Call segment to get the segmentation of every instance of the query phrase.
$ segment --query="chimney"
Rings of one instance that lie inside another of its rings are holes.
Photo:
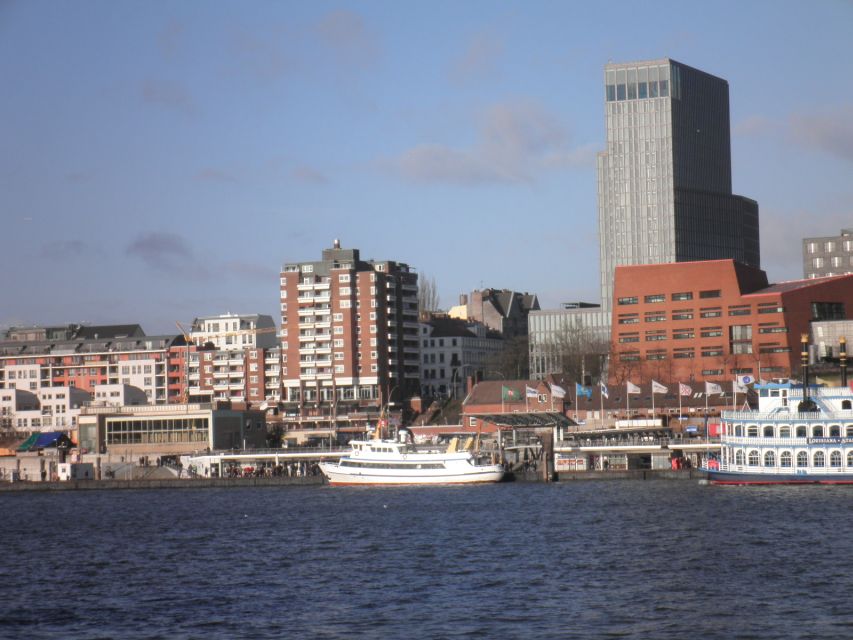
[[[468,295],[466,294],[460,294],[459,297],[459,305],[466,305],[467,307],[468,301]]]
[[[798,406],[798,411],[802,413],[807,412],[818,412],[817,404],[809,397],[809,367],[808,334],[804,332],[801,336],[801,361],[803,385],[803,399]]]
[[[846,387],[847,385],[847,364],[846,341],[846,337],[842,336],[839,339],[839,352],[841,380],[841,386]]]

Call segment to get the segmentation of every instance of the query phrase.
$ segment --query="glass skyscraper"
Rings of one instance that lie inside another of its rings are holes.
[[[731,258],[760,268],[758,205],[754,200],[732,194],[728,85],[727,81],[669,59],[651,61],[611,64],[605,66],[606,151],[598,153],[598,193],[601,290],[603,311],[612,308],[614,266]]]

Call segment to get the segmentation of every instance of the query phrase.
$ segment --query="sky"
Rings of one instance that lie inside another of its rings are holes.
[[[492,287],[537,293],[544,309],[575,300],[598,301],[598,251],[595,156],[605,146],[603,66],[607,63],[670,57],[729,81],[734,191],[759,201],[763,267],[772,282],[802,277],[802,237],[837,234],[853,222],[853,1],[624,2],[514,1],[267,2],[74,0],[0,0],[0,235],[4,268],[0,277],[0,326],[139,323],[148,334],[176,333],[175,323],[224,312],[270,314],[279,322],[278,273],[285,262],[317,260],[336,238],[368,259],[401,261],[435,281],[445,309],[474,288]]]

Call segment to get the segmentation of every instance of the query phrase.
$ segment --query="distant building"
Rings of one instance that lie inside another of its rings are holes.
[[[836,236],[809,238],[803,239],[803,268],[804,278],[810,279],[829,276],[853,273],[853,229],[842,229],[840,235]]]
[[[814,321],[853,319],[853,275],[769,284],[764,271],[729,260],[617,267],[609,381],[616,384],[647,382],[652,379],[662,382],[687,382],[692,380],[731,381],[738,375],[749,375],[757,379],[787,378],[799,374],[800,337]]]
[[[344,413],[396,405],[420,392],[419,328],[417,294],[419,277],[407,264],[391,261],[361,260],[359,249],[343,249],[337,240],[332,248],[324,249],[320,260],[286,263],[281,273],[281,343],[283,399],[286,415],[323,417],[330,422],[333,412]]]
[[[598,194],[601,294],[604,311],[612,309],[615,268],[619,265],[655,264],[731,258],[755,267],[760,267],[758,208],[756,201],[732,194],[729,99],[729,89],[727,81],[670,59],[607,64],[604,73],[604,98],[608,148],[598,156]]]
[[[183,336],[145,336],[138,325],[124,325],[118,331],[105,327],[87,327],[78,333],[80,337],[58,340],[12,340],[0,342],[0,389],[17,389],[35,392],[45,387],[73,387],[92,394],[97,385],[118,384],[130,385],[142,389],[150,403],[161,404],[180,399],[185,392],[185,383],[182,373],[188,348]]]
[[[840,355],[840,341],[843,337],[847,343],[847,351],[851,367],[851,374],[853,374],[853,319],[840,320],[812,321],[810,327],[811,363],[818,362],[825,360],[837,360]]]
[[[141,337],[145,335],[139,324],[123,325],[93,325],[69,324],[64,326],[44,327],[39,326],[29,327],[12,327],[6,330],[3,340],[23,342],[56,341],[64,341],[92,339],[109,339]]]
[[[278,346],[277,329],[271,316],[259,314],[226,314],[196,318],[193,322],[190,334],[193,343],[200,348],[209,344],[217,350],[228,351],[261,348],[266,349]]]
[[[460,304],[452,308],[448,313],[449,317],[482,323],[488,328],[499,333],[506,339],[528,336],[528,313],[540,309],[537,294],[522,293],[504,289],[485,289],[472,291],[469,295],[460,295]]]
[[[489,331],[480,323],[444,316],[433,316],[420,324],[421,348],[421,394],[425,397],[448,397],[460,398],[464,397],[467,377],[479,378],[484,375],[489,362],[503,349],[504,341],[497,332]]]
[[[564,427],[572,423],[565,415],[569,400],[567,396],[560,397],[548,383],[538,380],[494,380],[480,382],[473,387],[463,402],[462,427],[469,430],[481,430],[485,433],[491,433],[518,428],[545,428]]]
[[[195,318],[189,336],[194,346],[189,355],[189,369],[187,375],[189,381],[188,400],[210,402],[216,400],[228,400],[251,403],[256,406],[263,403],[276,404],[280,401],[280,349],[278,345],[277,329],[271,316],[259,314],[227,314]]]
[[[541,380],[552,374],[562,374],[565,358],[577,353],[587,354],[591,357],[607,355],[610,338],[610,313],[601,310],[598,305],[580,302],[576,303],[564,303],[560,309],[533,310],[528,317],[530,374],[531,378]]]
[[[267,447],[265,415],[263,411],[233,410],[227,405],[192,403],[188,404],[136,407],[130,406],[116,407],[90,406],[79,417],[79,444],[85,450],[128,455],[133,459],[141,455],[177,455],[201,452],[206,450],[251,449]]]
[[[33,391],[18,389],[0,389],[0,427],[19,432],[37,432],[68,431],[76,427],[78,418],[83,407],[91,401],[92,397],[88,392],[72,387],[40,387]]]

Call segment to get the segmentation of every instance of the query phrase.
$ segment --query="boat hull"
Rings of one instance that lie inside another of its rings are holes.
[[[708,470],[708,480],[711,484],[720,485],[790,485],[813,484],[853,484],[853,474],[780,474],[758,473],[748,473]]]
[[[471,484],[495,483],[503,479],[504,473],[503,468],[498,465],[485,467],[462,473],[454,473],[450,471],[432,474],[419,474],[383,473],[378,470],[340,471],[338,465],[322,462],[319,466],[331,485],[339,486],[352,485],[424,485]]]

